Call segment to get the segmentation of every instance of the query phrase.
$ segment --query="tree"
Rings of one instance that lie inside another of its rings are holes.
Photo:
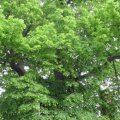
[[[68,120],[87,119],[95,120],[103,119],[118,120],[119,116],[119,88],[120,84],[119,79],[119,71],[120,67],[119,63],[120,55],[119,43],[120,35],[119,37],[120,23],[120,1],[106,0],[97,2],[89,1],[78,1],[54,0],[56,1],[48,0],[44,1],[32,0],[23,0],[25,1],[16,0],[12,1],[8,0],[1,0],[0,3],[1,7],[0,12],[0,64],[1,74],[0,85],[5,91],[0,98],[0,117],[4,120],[25,120],[27,119],[32,120],[56,119]],[[25,71],[25,66],[29,66],[29,71]],[[97,112],[101,112],[100,117],[97,117]],[[101,90],[101,86],[105,86],[103,90]]]

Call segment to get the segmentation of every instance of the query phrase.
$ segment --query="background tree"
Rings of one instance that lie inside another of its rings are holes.
[[[45,120],[49,119],[54,120],[78,120],[82,119],[87,120],[101,120],[103,119],[118,120],[120,116],[119,113],[120,106],[119,105],[119,89],[120,83],[119,79],[120,67],[119,61],[120,57],[119,41],[120,37],[119,33],[120,29],[120,2],[112,0],[87,1],[83,1],[49,0],[42,1],[34,0],[16,0],[12,1],[8,0],[1,0],[0,3],[1,7],[0,12],[0,69],[1,72],[0,77],[0,87],[6,90],[0,97],[0,117],[4,120]],[[29,67],[29,71],[25,71],[26,66]]]

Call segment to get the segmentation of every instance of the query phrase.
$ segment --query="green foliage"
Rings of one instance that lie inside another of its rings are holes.
[[[61,1],[57,0],[47,0],[43,1],[33,0],[13,0],[15,1],[7,0],[1,0],[0,3],[0,86],[6,91],[0,95],[0,119],[3,120],[119,120],[119,90],[120,81],[119,80],[120,66],[119,62],[120,56],[120,37],[119,33],[120,29],[120,2],[116,0],[82,1],[75,0],[70,5],[66,4],[66,0]],[[14,61],[17,63],[23,61],[25,66],[29,66],[29,69],[24,76],[18,76],[15,71],[11,70],[10,61]],[[100,89],[101,85],[106,85],[105,80],[109,80],[111,82],[104,91]],[[9,54],[14,50],[15,56]],[[99,111],[101,112],[101,116],[96,115]]]

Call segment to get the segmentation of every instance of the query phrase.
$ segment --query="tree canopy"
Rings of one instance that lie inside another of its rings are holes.
[[[25,0],[0,0],[0,87],[5,90],[0,97],[0,119],[3,120],[119,120],[120,116],[120,0],[100,0],[96,1],[88,0]],[[29,67],[29,71],[25,69]]]

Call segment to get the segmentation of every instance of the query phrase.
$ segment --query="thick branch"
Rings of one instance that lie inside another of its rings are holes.
[[[106,59],[110,62],[111,62],[118,59],[120,60],[120,55],[114,55],[116,56],[111,56]]]
[[[15,62],[11,62],[10,65],[13,70],[18,73],[19,76],[24,76],[25,75],[25,71],[24,66],[22,62],[16,64]]]
[[[5,57],[1,62],[0,64],[2,65],[6,65],[4,64],[9,63],[10,67],[16,72],[17,72],[19,76],[24,76],[26,71],[25,72],[23,61],[21,60],[20,62],[16,62],[16,60],[15,60],[18,55],[19,54],[15,54],[13,50],[11,48],[10,50],[4,49],[4,51],[3,51],[5,55]],[[20,55],[19,60],[21,56],[22,55]],[[22,61],[22,62],[21,63],[21,61]]]
[[[56,80],[65,80],[65,77],[62,72],[60,72],[56,70],[54,70],[55,81]]]

